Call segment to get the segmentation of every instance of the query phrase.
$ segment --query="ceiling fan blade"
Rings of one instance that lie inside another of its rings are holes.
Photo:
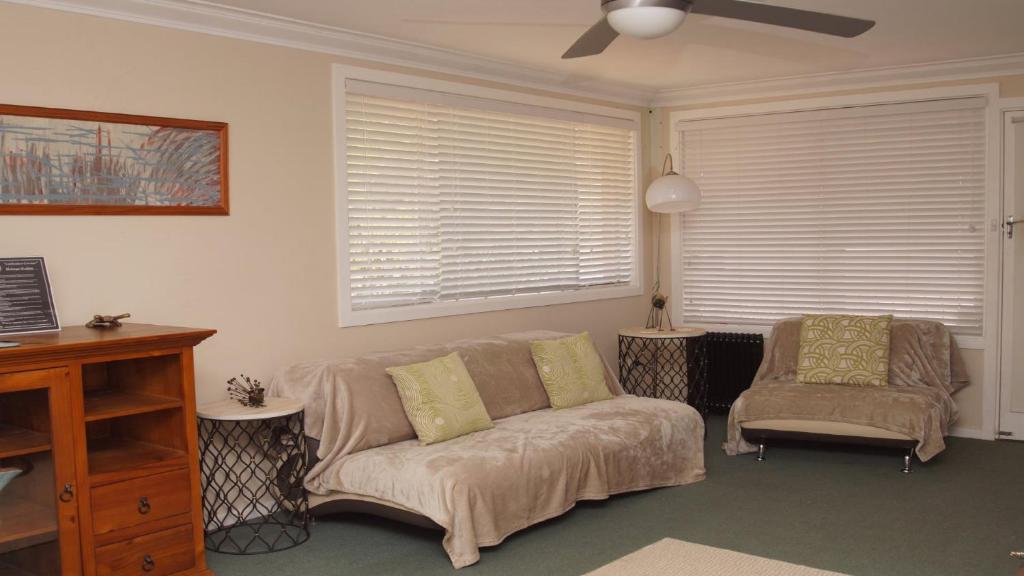
[[[513,21],[511,22],[505,22],[494,20],[465,20],[445,19],[423,18],[402,18],[401,21],[407,23],[432,25],[463,26],[470,27],[477,26],[481,27],[488,26],[499,27],[497,26],[512,27],[529,27],[533,28],[544,27],[558,28],[571,27],[578,27],[580,23],[566,22]]]
[[[799,29],[848,38],[858,36],[876,25],[874,21],[805,10],[771,5],[740,0],[695,0],[691,9],[692,13],[730,18]]]
[[[594,25],[589,29],[562,55],[562,59],[569,59],[599,54],[604,51],[619,34],[611,27],[606,18],[602,18],[599,22]]]

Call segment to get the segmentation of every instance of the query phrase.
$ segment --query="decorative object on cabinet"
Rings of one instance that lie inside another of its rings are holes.
[[[53,299],[44,259],[40,257],[16,257],[14,258],[0,258],[0,335],[26,334],[31,333],[57,331],[61,329]],[[0,139],[4,135],[0,131]]]
[[[36,107],[0,105],[0,214],[153,214],[228,215],[227,123]]]
[[[707,414],[707,377],[705,338],[705,330],[692,328],[663,331],[652,329],[631,328],[619,330],[619,378],[625,392],[637,396],[659,398],[679,401],[693,406],[704,418]]]
[[[265,389],[259,380],[251,379],[243,374],[240,374],[241,380],[237,377],[233,377],[227,381],[227,391],[230,398],[238,402],[243,406],[253,408],[260,408],[265,406]]]
[[[0,497],[0,574],[150,574],[154,575],[211,576],[205,564],[194,394],[193,347],[216,332],[207,330],[136,324],[126,324],[114,332],[102,332],[74,326],[57,333],[19,336],[20,347],[0,350],[0,459],[25,458],[35,469],[12,479]]]
[[[84,325],[88,328],[94,328],[98,329],[115,328],[123,326],[121,320],[131,317],[131,313],[125,313],[116,316],[102,315],[94,315],[93,319]]]
[[[209,550],[231,554],[259,554],[292,548],[308,540],[308,503],[303,481],[306,471],[306,451],[302,401],[282,398],[269,398],[259,407],[241,406],[231,399],[204,405],[198,409],[206,538],[206,546]]]

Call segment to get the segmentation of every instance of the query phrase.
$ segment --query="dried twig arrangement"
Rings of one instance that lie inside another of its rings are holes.
[[[234,377],[227,381],[227,389],[229,397],[248,407],[258,408],[264,406],[265,390],[260,382],[255,379],[251,379],[243,374],[240,374],[241,379]]]

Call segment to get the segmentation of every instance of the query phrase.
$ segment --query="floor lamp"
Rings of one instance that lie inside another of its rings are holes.
[[[672,155],[668,154],[663,162],[662,175],[649,185],[646,192],[646,204],[649,210],[656,214],[656,278],[652,289],[651,306],[646,325],[647,329],[663,331],[665,319],[670,331],[674,329],[667,306],[668,297],[660,292],[661,260],[661,222],[662,214],[675,214],[695,209],[699,206],[702,196],[698,185],[692,180],[674,171]]]

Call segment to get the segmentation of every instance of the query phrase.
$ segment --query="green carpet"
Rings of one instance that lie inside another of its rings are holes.
[[[770,448],[767,461],[759,464],[753,455],[726,457],[721,450],[725,422],[723,417],[711,417],[706,448],[708,479],[697,484],[619,496],[603,502],[582,503],[566,515],[513,535],[498,547],[483,549],[480,563],[455,572],[440,545],[442,534],[363,516],[343,516],[317,520],[309,542],[292,550],[260,556],[239,557],[209,553],[209,563],[219,576],[340,575],[550,575],[579,576],[666,536],[858,576],[1013,575],[1018,563],[1008,558],[1008,551],[1024,549],[1024,444],[950,438],[948,450],[925,465],[917,462],[913,475],[900,474],[901,458],[897,452],[835,447],[782,446]]]

